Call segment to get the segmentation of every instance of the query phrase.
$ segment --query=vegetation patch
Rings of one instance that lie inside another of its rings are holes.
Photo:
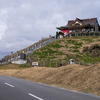
[[[74,45],[77,46],[81,47],[83,44],[83,42],[78,42],[80,43],[76,42],[75,41]]]
[[[79,50],[73,50],[73,52],[79,52]]]
[[[41,52],[35,51],[37,52],[32,53],[35,55],[41,55]]]
[[[68,45],[65,45],[66,48],[68,48]]]
[[[100,55],[100,46],[98,44],[94,44],[96,45],[93,45],[89,47],[84,48],[83,51],[83,52],[87,52],[85,53],[92,55],[92,57],[99,57]]]
[[[23,68],[30,68],[30,64],[29,66],[28,62],[24,64],[20,64],[20,67]]]
[[[81,40],[86,42],[87,43],[91,43],[95,41],[92,39],[86,38],[88,39],[83,39]]]
[[[50,46],[54,48],[59,48],[63,47],[63,46],[57,43],[52,45]]]
[[[39,61],[44,60],[46,61],[55,60],[59,61],[57,60],[63,60],[67,62],[71,59],[75,59],[75,61],[85,62],[87,63],[92,62],[90,63],[94,62],[92,63],[96,62],[95,63],[100,61],[100,53],[98,49],[93,50],[95,49],[92,48],[94,45],[92,45],[96,42],[95,46],[96,45],[97,46],[99,46],[100,42],[100,41],[97,42],[98,41],[96,40],[100,40],[100,37],[94,36],[88,37],[84,36],[82,37],[77,37],[63,38],[53,42],[45,46],[38,51],[33,53],[33,61],[37,61],[37,60]],[[90,46],[92,49],[92,51],[90,50]],[[81,51],[79,50],[82,49]],[[88,46],[85,46],[86,45]]]
[[[9,63],[9,64],[0,65],[0,70],[15,69],[19,69],[30,68],[30,65],[28,63],[24,64],[18,64],[20,65],[16,64]]]
[[[69,48],[77,49],[81,47],[78,46],[72,46]]]
[[[73,40],[67,40],[67,43],[69,44],[73,44],[77,41]]]

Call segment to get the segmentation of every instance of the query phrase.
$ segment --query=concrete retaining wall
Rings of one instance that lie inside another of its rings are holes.
[[[11,62],[11,63],[20,64],[24,64],[28,61],[26,60],[18,59],[20,60],[12,61]]]

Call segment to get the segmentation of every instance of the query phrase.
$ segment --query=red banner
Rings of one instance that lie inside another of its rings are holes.
[[[68,38],[69,36],[69,30],[64,30],[62,31],[63,33],[63,38],[65,34],[66,35],[67,35]]]

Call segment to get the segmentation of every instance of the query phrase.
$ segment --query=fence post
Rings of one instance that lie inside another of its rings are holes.
[[[45,66],[45,60],[44,62],[44,68]]]
[[[95,32],[94,35],[95,37]]]
[[[63,65],[63,60],[62,62],[62,67]]]
[[[75,32],[75,36],[76,38],[76,34]]]
[[[57,60],[56,62],[56,68],[57,66]]]
[[[50,62],[50,68],[51,66],[51,60]]]
[[[89,65],[90,67],[90,63],[89,61]]]

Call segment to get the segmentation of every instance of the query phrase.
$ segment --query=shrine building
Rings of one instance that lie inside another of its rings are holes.
[[[81,19],[77,18],[74,20],[69,20],[67,25],[63,26],[57,27],[56,28],[61,31],[68,30],[69,30],[69,33],[73,33],[78,32],[76,33],[87,32],[99,32],[100,27],[98,22],[97,18]]]

